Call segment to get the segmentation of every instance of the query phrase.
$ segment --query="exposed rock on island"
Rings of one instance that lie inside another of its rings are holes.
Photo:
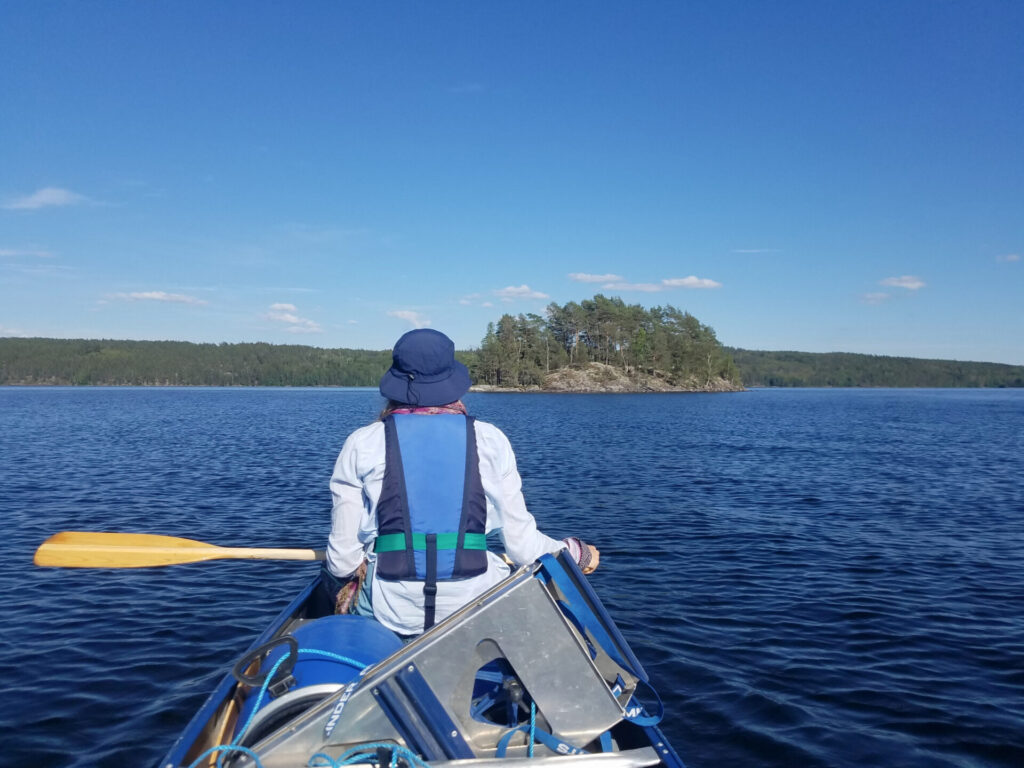
[[[630,370],[626,371],[617,367],[601,363],[592,362],[582,366],[564,367],[545,375],[543,385],[536,385],[511,388],[484,384],[472,386],[471,392],[539,392],[562,393],[623,393],[686,392],[732,392],[745,391],[742,386],[723,378],[715,377],[702,379],[692,375],[682,380],[677,380],[660,371],[647,372]]]

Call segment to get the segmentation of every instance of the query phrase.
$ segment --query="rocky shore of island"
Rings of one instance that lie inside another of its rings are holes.
[[[569,393],[650,393],[693,392],[716,393],[745,391],[744,387],[726,379],[715,377],[702,380],[694,376],[679,381],[660,371],[626,371],[617,367],[592,361],[584,366],[561,368],[546,375],[542,384],[523,387],[505,387],[493,385],[473,385],[471,392],[502,392]]]

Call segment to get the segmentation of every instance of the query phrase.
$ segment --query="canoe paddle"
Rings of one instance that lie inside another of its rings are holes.
[[[324,550],[223,547],[191,539],[151,534],[115,533],[64,531],[49,537],[36,551],[34,561],[36,565],[50,567],[134,568],[190,563],[219,559],[296,560],[312,561],[324,559]]]

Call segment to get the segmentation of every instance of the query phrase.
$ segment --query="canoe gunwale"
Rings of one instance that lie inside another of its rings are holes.
[[[228,672],[198,710],[171,748],[159,764],[160,768],[178,768],[183,765],[190,765],[207,747],[200,749],[196,745],[205,745],[204,732],[215,730],[219,713],[233,695],[237,685],[232,673]],[[240,657],[266,643],[291,621],[301,615],[322,581],[319,573],[278,615],[263,632],[251,644]]]

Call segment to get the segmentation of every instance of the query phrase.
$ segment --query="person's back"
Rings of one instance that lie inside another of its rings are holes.
[[[325,567],[330,579],[351,579],[366,562],[366,583],[355,611],[374,615],[380,622],[402,635],[419,634],[507,576],[510,569],[500,556],[486,549],[486,533],[500,531],[508,557],[516,564],[530,563],[543,554],[566,548],[588,573],[598,566],[598,550],[575,539],[557,541],[540,532],[524,501],[514,454],[506,436],[496,426],[470,418],[459,398],[470,388],[468,370],[454,359],[454,345],[446,336],[429,328],[406,333],[395,346],[393,366],[382,379],[380,391],[390,401],[380,421],[354,431],[345,442],[330,482],[334,505]]]

